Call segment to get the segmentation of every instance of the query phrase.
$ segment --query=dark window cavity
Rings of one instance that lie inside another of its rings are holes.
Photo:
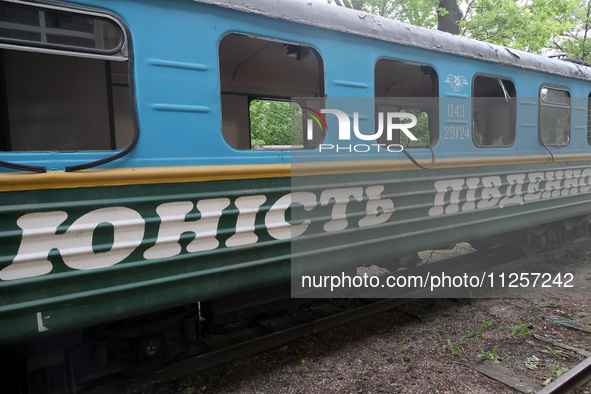
[[[438,77],[434,68],[430,66],[387,59],[381,59],[376,63],[374,76],[376,104],[376,125],[381,112],[383,118],[385,114],[394,112],[411,113],[417,118],[417,125],[410,130],[417,139],[417,141],[410,140],[405,133],[395,129],[390,139],[384,132],[378,140],[381,145],[400,144],[408,148],[434,145],[438,138]],[[396,123],[405,123],[405,119]]]
[[[317,51],[307,46],[237,34],[229,34],[221,40],[219,48],[222,112],[222,130],[224,138],[231,147],[242,150],[268,150],[310,148],[322,141],[323,137],[319,132],[312,141],[303,141],[302,130],[307,115],[303,108],[310,107],[320,111],[321,101],[313,98],[323,98],[324,92],[322,61]]]
[[[543,145],[550,146],[566,146],[570,140],[571,107],[571,98],[569,90],[543,86],[540,91],[539,120],[539,124],[540,140]]]
[[[473,83],[472,106],[472,118],[473,140],[476,146],[481,147],[508,147],[512,146],[515,140],[516,122],[516,92],[515,87],[512,81],[498,77],[477,75],[474,79]]]
[[[119,53],[110,55],[106,52],[119,51],[124,40],[122,30],[111,21],[66,11],[9,3],[1,3],[0,10],[0,99],[3,110],[0,126],[0,151],[69,151],[92,150],[118,150],[130,145],[134,134],[133,120],[130,99],[127,59]],[[91,49],[98,54],[89,54],[87,49]]]

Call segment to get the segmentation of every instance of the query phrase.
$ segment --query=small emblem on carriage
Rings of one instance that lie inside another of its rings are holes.
[[[456,92],[458,92],[462,90],[464,86],[469,84],[467,80],[464,76],[457,76],[452,74],[448,74],[448,75],[444,82],[449,83],[452,89]]]

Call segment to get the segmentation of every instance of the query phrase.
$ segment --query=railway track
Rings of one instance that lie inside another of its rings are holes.
[[[586,359],[560,377],[554,382],[537,392],[539,394],[555,394],[570,393],[582,386],[591,380],[591,356]]]
[[[114,383],[83,392],[87,393],[122,392],[141,392],[147,385],[157,382],[164,382],[181,378],[188,375],[214,367],[238,357],[267,350],[281,346],[303,336],[308,335],[337,326],[378,313],[386,311],[404,303],[403,299],[389,299],[372,302],[366,305],[318,319],[240,343],[211,351],[207,353],[180,361],[154,371],[144,376],[127,381]]]
[[[78,387],[78,391],[83,393],[126,392],[130,393],[143,391],[148,386],[157,382],[161,384],[209,369],[237,358],[282,346],[301,337],[313,334],[390,310],[408,302],[412,295],[411,291],[408,298],[384,299],[376,299],[359,301],[360,305],[347,310],[338,307],[330,303],[315,303],[311,306],[298,309],[301,315],[299,321],[283,314],[271,318],[257,317],[246,323],[234,327],[239,333],[244,330],[245,324],[256,327],[259,333],[233,344],[230,339],[220,340],[219,334],[203,338],[202,343],[208,344],[209,349],[197,355],[193,355],[149,370],[130,378],[118,379],[97,385],[89,384]],[[429,264],[432,268],[438,265],[453,266],[460,272],[478,260],[488,264],[501,258],[498,254],[493,254],[489,251],[475,252]],[[555,258],[569,253],[570,248],[563,248],[525,258],[508,260],[502,264],[498,264],[499,267],[539,263],[547,260],[549,256]],[[588,372],[591,368],[585,367],[580,369]],[[281,320],[290,320],[289,324]],[[563,391],[548,391],[554,393]]]

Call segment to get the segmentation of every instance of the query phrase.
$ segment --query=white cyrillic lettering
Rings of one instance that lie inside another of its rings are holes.
[[[381,194],[384,190],[384,186],[379,185],[365,188],[365,192],[368,197],[368,200],[366,206],[366,216],[358,221],[358,227],[366,227],[383,223],[387,221],[395,211],[394,204],[391,199],[382,199]]]
[[[590,191],[591,189],[591,169],[587,169],[583,170],[579,180],[579,189],[581,193],[586,193]]]
[[[476,202],[475,204],[476,199],[475,195],[476,191],[480,182],[480,178],[477,177],[473,178],[468,178],[466,181],[466,185],[468,188],[466,195],[466,202],[462,206],[462,211],[470,211],[476,209]]]
[[[489,208],[495,206],[498,202],[501,196],[499,188],[502,184],[501,178],[498,176],[491,176],[482,178],[482,183],[484,187],[482,190],[481,200],[478,202],[477,207],[478,209]]]
[[[550,171],[545,173],[546,182],[544,187],[545,191],[542,194],[542,198],[545,199],[552,197],[557,197],[561,195],[561,185],[563,178],[563,171],[558,171],[554,172]]]
[[[296,237],[302,234],[310,224],[310,220],[305,220],[301,223],[296,225],[292,225],[285,220],[285,214],[288,208],[293,204],[301,204],[307,212],[315,208],[317,203],[315,194],[308,192],[297,192],[285,195],[278,199],[273,205],[267,213],[265,217],[265,222],[269,235],[276,239],[288,239]]]
[[[187,246],[187,251],[191,253],[199,251],[211,250],[219,247],[219,242],[216,237],[219,220],[222,215],[222,211],[230,204],[230,200],[226,198],[200,200],[197,204],[197,208],[201,214],[200,219],[193,221],[186,221],[186,215],[193,209],[194,205],[191,201],[164,203],[158,206],[156,210],[161,219],[157,240],[154,246],[145,251],[144,258],[151,259],[171,257],[181,253],[181,246],[179,242],[182,234],[186,232],[191,232],[195,234],[195,238]]]
[[[566,170],[565,173],[564,187],[562,195],[574,195],[578,194],[578,190],[579,178],[582,170]]]
[[[528,173],[528,178],[529,182],[527,190],[527,194],[523,197],[525,201],[531,201],[536,200],[540,198],[542,193],[540,190],[540,181],[544,179],[544,172],[536,172],[534,173]]]
[[[434,206],[429,211],[429,216],[436,216],[441,215],[445,212],[446,214],[458,212],[459,210],[459,196],[465,181],[462,179],[452,179],[450,180],[446,180],[436,181],[434,185],[437,192],[434,201]],[[449,189],[451,188],[450,203],[444,210],[445,202],[445,197]]]
[[[255,195],[236,198],[235,204],[239,211],[235,232],[226,242],[226,246],[231,247],[257,243],[258,237],[254,232],[255,228],[255,222],[256,216],[259,211],[261,205],[266,201],[266,197],[263,195]]]
[[[324,225],[324,230],[328,232],[340,231],[344,229],[348,226],[348,222],[346,218],[346,209],[351,197],[353,197],[358,201],[362,201],[363,197],[363,187],[354,187],[352,188],[347,188],[329,189],[322,192],[320,200],[322,206],[327,206],[332,199],[334,202],[331,215],[331,220]]]
[[[23,231],[21,244],[12,264],[0,271],[0,279],[7,280],[37,276],[49,273],[53,267],[48,258],[50,251],[57,248],[64,263],[71,268],[82,270],[99,268],[111,266],[122,261],[132,253],[141,243],[144,235],[145,221],[136,211],[123,207],[112,207],[98,209],[85,214],[77,220],[62,234],[56,234],[59,225],[67,219],[67,213],[62,211],[26,214],[17,220],[17,224]],[[113,228],[113,243],[108,250],[98,251],[93,251],[93,239],[96,228],[103,223],[111,224]]]
[[[526,175],[524,174],[508,174],[507,177],[508,184],[506,190],[505,197],[500,200],[499,207],[503,208],[504,206],[518,204],[523,205],[524,203],[522,192],[522,187],[524,183]]]

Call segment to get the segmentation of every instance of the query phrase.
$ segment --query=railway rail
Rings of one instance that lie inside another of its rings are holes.
[[[556,394],[569,393],[580,387],[591,380],[591,357],[589,357],[570,370],[560,377],[554,382],[537,392],[539,394]]]
[[[94,394],[99,393],[141,392],[148,386],[156,383],[161,384],[210,369],[237,358],[279,347],[306,335],[310,335],[390,310],[409,302],[413,295],[411,291],[408,298],[380,299],[367,299],[359,300],[360,306],[345,310],[328,303],[315,303],[311,305],[295,308],[302,311],[293,323],[294,319],[290,319],[293,309],[270,319],[276,322],[268,324],[265,317],[257,316],[244,323],[260,327],[257,334],[248,336],[232,344],[232,336],[244,329],[242,325],[231,324],[232,328],[220,330],[228,332],[225,339],[220,340],[218,335],[206,336],[201,341],[210,349],[198,355],[191,355],[163,366],[161,365],[143,371],[135,376],[124,378],[118,377],[110,381],[88,382],[77,387],[75,392]],[[427,264],[431,268],[438,266],[454,267],[458,272],[473,266],[476,261],[487,265],[496,260],[499,269],[516,265],[540,263],[550,258],[555,259],[568,253],[572,246],[555,249],[524,258],[515,258],[515,254],[502,254],[494,250],[477,251]],[[591,366],[581,366],[581,371],[563,384],[572,385],[579,383],[581,374],[591,372]],[[591,246],[591,241],[584,240],[584,245]],[[497,262],[504,258],[509,259],[502,263]],[[549,393],[556,393],[565,391],[549,391]],[[578,243],[575,247],[585,247]],[[284,319],[280,324],[275,323]],[[555,390],[562,390],[561,386]]]

